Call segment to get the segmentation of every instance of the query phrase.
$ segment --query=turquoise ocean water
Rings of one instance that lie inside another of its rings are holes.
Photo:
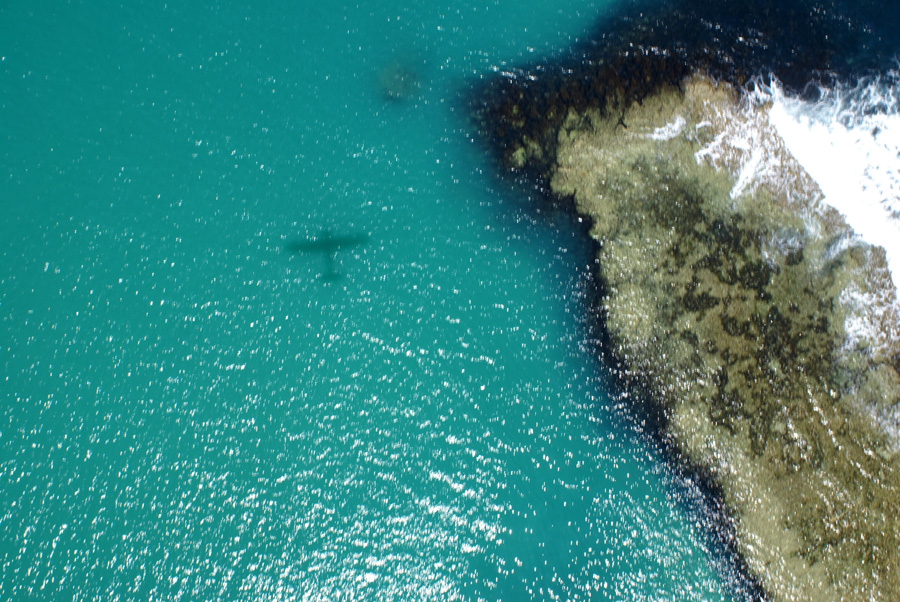
[[[730,600],[684,487],[605,395],[580,322],[586,252],[562,217],[536,218],[530,198],[498,182],[466,122],[458,97],[477,78],[568,46],[604,13],[603,0],[365,3],[97,2],[0,2],[0,553],[0,600]],[[287,253],[286,244],[320,236],[324,230],[367,238],[334,258],[341,279],[327,279],[327,257]],[[410,85],[392,100],[383,90],[397,81]]]

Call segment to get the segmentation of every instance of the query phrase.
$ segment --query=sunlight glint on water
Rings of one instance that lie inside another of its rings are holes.
[[[526,10],[515,2],[418,7],[380,3],[377,8],[309,3],[244,11],[218,4],[78,3],[0,7],[0,120],[3,124],[0,261],[0,326],[4,374],[0,438],[0,598],[289,600],[528,599],[719,600],[726,598],[702,543],[703,534],[675,500],[672,475],[608,406],[581,340],[579,267],[587,255],[573,234],[533,218],[530,201],[485,175],[490,166],[468,138],[458,96],[466,82],[509,64],[564,48],[591,24],[600,7],[594,2],[563,2]],[[368,239],[334,258],[341,280],[325,282],[326,258],[287,254],[286,244],[319,236],[325,229]]]

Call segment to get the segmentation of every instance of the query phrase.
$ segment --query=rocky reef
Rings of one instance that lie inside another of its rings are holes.
[[[661,417],[658,434],[676,457],[714,482],[728,511],[739,554],[767,597],[776,600],[827,600],[892,601],[900,597],[900,452],[883,418],[900,415],[900,343],[896,293],[881,249],[859,242],[839,215],[820,203],[822,193],[786,149],[767,120],[765,102],[746,92],[750,75],[775,58],[766,30],[721,13],[686,32],[695,14],[673,10],[621,18],[576,64],[533,67],[495,81],[476,113],[503,166],[533,179],[557,202],[567,203],[591,223],[590,235],[596,243],[596,276],[604,293],[596,308],[606,337],[611,367],[629,396],[650,403]],[[840,19],[825,10],[804,35],[822,43],[795,48],[780,75],[796,91],[811,73],[835,75],[835,56],[868,56],[849,28],[841,38],[828,32]],[[771,10],[790,13],[789,2]]]
[[[851,242],[839,216],[816,205],[816,186],[787,154],[780,157],[790,190],[764,181],[738,192],[738,178],[727,169],[717,169],[704,153],[719,137],[729,120],[741,120],[740,100],[731,86],[696,77],[604,119],[599,112],[572,113],[561,127],[550,187],[555,195],[573,197],[577,211],[593,220],[591,235],[598,243],[598,268],[606,293],[601,307],[613,354],[620,360],[628,386],[664,407],[666,437],[691,464],[713,477],[735,522],[738,547],[751,570],[774,599],[893,600],[900,592],[900,458],[892,441],[872,421],[866,409],[900,403],[900,381],[890,355],[859,344],[851,350],[845,346],[847,310],[839,299],[848,288],[870,291],[892,284],[870,278],[885,266],[876,250]]]

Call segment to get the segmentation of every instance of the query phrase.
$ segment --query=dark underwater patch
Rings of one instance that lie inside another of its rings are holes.
[[[762,0],[735,2],[716,0],[627,1],[599,21],[587,39],[551,61],[523,65],[472,89],[469,106],[485,143],[505,167],[519,167],[511,156],[517,149],[532,148],[525,172],[543,180],[555,147],[555,135],[570,109],[578,113],[591,106],[614,112],[667,87],[677,87],[688,74],[700,72],[738,86],[746,86],[755,76],[775,75],[789,92],[814,97],[820,84],[849,81],[867,74],[881,73],[895,66],[900,52],[900,3],[861,1]]]
[[[900,48],[900,4],[890,6],[870,1],[775,1],[674,0],[625,2],[601,20],[588,38],[552,60],[519,66],[473,87],[468,103],[485,147],[504,172],[510,169],[538,186],[552,204],[575,208],[575,201],[550,194],[550,178],[556,167],[558,135],[568,117],[582,118],[589,109],[599,110],[604,118],[618,119],[618,127],[628,128],[625,109],[662,91],[680,89],[686,78],[698,72],[742,88],[756,77],[775,76],[788,92],[814,99],[820,87],[894,69]],[[698,512],[705,516],[710,546],[728,559],[732,593],[742,600],[766,599],[761,586],[740,554],[716,478],[690,466],[667,435],[667,412],[654,401],[651,389],[623,376],[629,370],[613,350],[602,301],[610,291],[597,265],[588,311],[593,317],[598,356],[610,375],[614,391],[627,391],[632,413],[652,437],[671,453],[675,467],[699,483],[706,494]],[[777,272],[763,261],[742,261],[739,266],[722,259],[742,256],[753,242],[739,238],[747,229],[719,220],[707,233],[711,243],[727,252],[705,256],[703,266],[723,282],[747,289],[749,297],[768,304],[769,287]],[[721,328],[732,337],[752,338],[764,343],[753,360],[763,368],[788,362],[789,358],[776,357],[804,345],[791,321],[778,311],[770,311],[747,323],[723,314]],[[685,288],[681,303],[692,312],[716,311],[722,300],[695,284]],[[732,414],[744,412],[737,399],[724,394],[711,401],[710,416],[725,423]],[[803,248],[792,251],[784,265],[791,267],[803,262]],[[751,439],[762,441],[754,427],[767,428],[773,421],[762,415],[760,425],[753,421]],[[683,337],[696,347],[696,334],[685,330]],[[672,250],[676,263],[686,251],[676,245]],[[687,198],[678,216],[693,206]],[[672,227],[683,227],[687,220],[673,220]],[[728,382],[716,383],[717,390],[726,391]],[[806,325],[817,332],[828,326]]]

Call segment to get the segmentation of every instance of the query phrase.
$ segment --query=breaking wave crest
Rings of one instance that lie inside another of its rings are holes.
[[[866,77],[854,83],[819,88],[816,100],[807,100],[786,94],[776,79],[766,85],[758,84],[754,93],[755,99],[769,102],[768,118],[787,148],[822,190],[822,202],[838,211],[862,241],[884,249],[894,284],[900,282],[900,72],[892,71],[883,75]]]
[[[900,341],[900,305],[897,298],[897,285],[900,281],[900,71],[893,70],[883,74],[861,78],[854,82],[819,88],[813,100],[788,95],[776,79],[766,84],[758,82],[750,94],[753,104],[767,107],[768,119],[788,150],[821,189],[821,203],[837,210],[861,242],[867,243],[866,291],[852,283],[841,293],[840,300],[847,313],[845,351],[865,349],[869,355],[895,357]],[[892,437],[895,443],[900,443],[900,410],[889,411],[884,408],[869,408],[874,418]]]

